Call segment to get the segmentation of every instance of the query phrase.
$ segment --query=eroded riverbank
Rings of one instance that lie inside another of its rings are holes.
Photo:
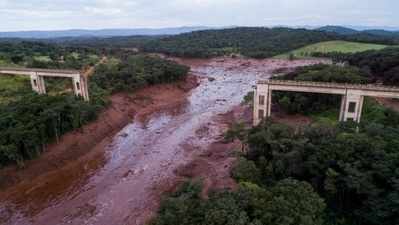
[[[229,113],[240,104],[244,95],[251,90],[257,79],[268,78],[275,69],[289,68],[321,62],[316,60],[310,61],[258,60],[220,58],[209,60],[177,60],[192,67],[192,73],[201,80],[200,85],[185,95],[182,89],[171,95],[165,95],[158,86],[140,95],[135,94],[137,103],[134,98],[123,96],[114,96],[113,110],[120,110],[124,121],[117,125],[113,120],[118,120],[118,115],[111,114],[101,118],[107,126],[115,126],[114,132],[106,132],[104,128],[92,125],[80,135],[69,137],[72,139],[78,136],[86,137],[76,143],[80,145],[91,141],[90,134],[96,135],[104,130],[104,136],[93,148],[87,147],[86,153],[76,160],[68,161],[68,154],[77,156],[73,149],[75,145],[58,145],[54,148],[66,148],[53,150],[46,154],[49,166],[37,171],[35,167],[31,167],[37,173],[46,174],[26,180],[20,171],[15,173],[23,182],[1,193],[0,214],[5,224],[142,224],[149,219],[158,206],[159,198],[163,192],[172,189],[181,178],[182,168],[194,160],[197,166],[193,168],[187,167],[185,172],[194,177],[218,176],[222,179],[226,178],[226,169],[221,176],[221,168],[213,170],[215,164],[201,156],[220,142],[220,137],[227,128]],[[52,158],[53,154],[59,154],[66,158],[65,162],[57,165]],[[223,147],[220,154],[227,158]],[[160,107],[148,108],[151,103]],[[137,104],[136,110],[129,107],[133,104]],[[203,167],[197,173],[192,170]],[[219,186],[229,185],[222,182]],[[129,123],[134,116],[134,122]],[[52,168],[51,173],[46,170]]]

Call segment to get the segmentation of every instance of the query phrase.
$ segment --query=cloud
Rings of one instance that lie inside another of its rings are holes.
[[[331,24],[354,25],[399,26],[399,15],[397,11],[399,7],[399,1],[395,0],[338,0],[330,1],[308,0],[181,0],[54,0],[0,0],[0,18],[5,22],[0,24],[0,30],[27,30],[38,29],[42,30],[78,28],[108,28],[161,27],[200,25],[222,26],[235,25],[255,26],[286,25],[318,25]]]

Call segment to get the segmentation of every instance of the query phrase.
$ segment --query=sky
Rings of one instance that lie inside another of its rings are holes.
[[[304,26],[341,25],[399,27],[399,0],[393,0],[288,0],[0,0],[0,31],[43,30],[88,29],[119,28],[152,28],[190,26],[274,26],[280,25],[295,26]]]

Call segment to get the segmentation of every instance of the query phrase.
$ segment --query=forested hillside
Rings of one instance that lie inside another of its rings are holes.
[[[351,65],[356,66],[360,68],[377,82],[378,81],[383,83],[387,85],[399,85],[399,48],[397,47],[395,48],[390,48],[378,51],[368,51],[360,53],[352,54],[338,54],[333,57],[335,61],[346,61]]]
[[[315,30],[283,28],[242,27],[225,29],[197,31],[177,35],[149,36],[112,37],[106,38],[92,37],[45,39],[39,41],[43,43],[55,44],[71,48],[77,47],[84,48],[94,48],[98,51],[103,51],[111,49],[120,48],[149,52],[164,53],[170,55],[184,57],[199,57],[201,58],[225,55],[236,53],[255,58],[266,58],[286,53],[299,48],[325,41],[333,41],[338,40],[359,42],[369,44],[399,45],[399,36],[390,36],[356,32],[348,34],[343,34],[321,30]],[[0,43],[5,41],[12,42],[22,42],[4,39]]]
[[[367,34],[340,35],[335,33],[302,29],[278,28],[252,28],[243,27],[229,29],[201,31],[184,34],[157,39],[147,43],[142,46],[143,51],[157,52],[184,57],[210,57],[234,53],[238,53],[249,57],[260,58],[272,57],[281,54],[312,44],[324,41],[341,40],[353,41],[366,43],[385,44],[390,45],[399,44],[399,38],[382,36]]]
[[[93,65],[100,60],[100,57],[103,51],[92,48],[62,47],[52,44],[38,42],[22,41],[16,40],[18,41],[0,41],[0,66],[13,66],[22,67],[45,68],[74,69],[81,69],[85,66],[89,65]]]
[[[144,86],[162,83],[166,83],[182,79],[188,72],[190,68],[178,64],[174,62],[155,57],[142,55],[134,55],[125,59],[121,59],[115,63],[110,63],[102,64],[97,67],[94,75],[90,81],[93,82],[102,88],[113,92],[133,90]]]
[[[143,46],[144,51],[157,52],[178,56],[187,57],[209,57],[232,53],[239,53],[249,57],[264,58],[273,56],[317,42],[331,40],[336,37],[323,32],[313,31],[301,29],[277,28],[273,29],[265,28],[232,28],[234,29],[215,30],[201,31],[164,38],[150,42]]]
[[[338,52],[333,52],[327,53],[317,52],[313,53],[313,56],[320,57],[327,57],[332,58],[334,62],[345,62],[353,66],[358,67],[372,79],[372,82],[379,82],[383,83],[387,85],[399,85],[399,78],[398,74],[399,68],[399,47],[395,46],[393,47],[387,48],[380,50],[373,50],[349,54],[346,54]]]
[[[382,38],[399,38],[399,31],[392,31],[379,29],[375,29],[357,30],[345,27],[339,26],[325,26],[317,29],[317,30],[322,31],[340,34],[343,35],[355,35],[353,34],[362,35],[363,35],[363,37],[374,35],[372,36],[379,36]]]

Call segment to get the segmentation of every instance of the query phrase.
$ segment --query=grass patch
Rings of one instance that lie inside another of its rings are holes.
[[[73,89],[72,82],[70,78],[56,77],[58,78],[48,77],[46,79],[45,77],[46,90],[49,95],[51,95],[55,96],[61,94],[69,93],[73,94]]]
[[[106,63],[106,65],[113,66],[117,66],[120,62],[121,64],[121,60],[118,59],[114,57],[112,57],[108,59]]]
[[[287,59],[291,54],[296,58],[310,58],[313,53],[330,53],[334,52],[345,53],[354,53],[366,51],[371,50],[381,50],[389,46],[385,45],[375,44],[362,43],[343,41],[329,41],[325,42],[322,42],[306,46],[302,48],[280,55],[276,56],[275,58],[283,59]]]
[[[399,114],[393,110],[389,108],[378,103],[374,98],[370,97],[365,97],[364,103],[362,111],[361,122],[368,123],[377,123],[386,125],[395,124],[398,119]],[[312,111],[309,115],[315,123],[328,125],[335,126],[339,123],[339,108],[331,108],[331,109],[321,112],[316,113]]]
[[[11,101],[18,98],[20,96],[18,93],[27,91],[31,91],[30,81],[29,77],[21,76],[16,76],[0,75],[0,104],[6,104]]]
[[[80,54],[76,52],[75,52],[74,52],[70,54],[71,57],[77,60],[78,58],[79,60]]]
[[[35,55],[34,60],[42,62],[50,62],[53,60],[48,56],[36,56]]]
[[[339,122],[339,109],[331,109],[329,110],[317,113],[311,114],[310,116],[314,122],[322,124],[326,124],[334,126],[338,124]]]
[[[0,66],[3,67],[18,67],[18,66],[5,60],[1,60],[0,58]]]

